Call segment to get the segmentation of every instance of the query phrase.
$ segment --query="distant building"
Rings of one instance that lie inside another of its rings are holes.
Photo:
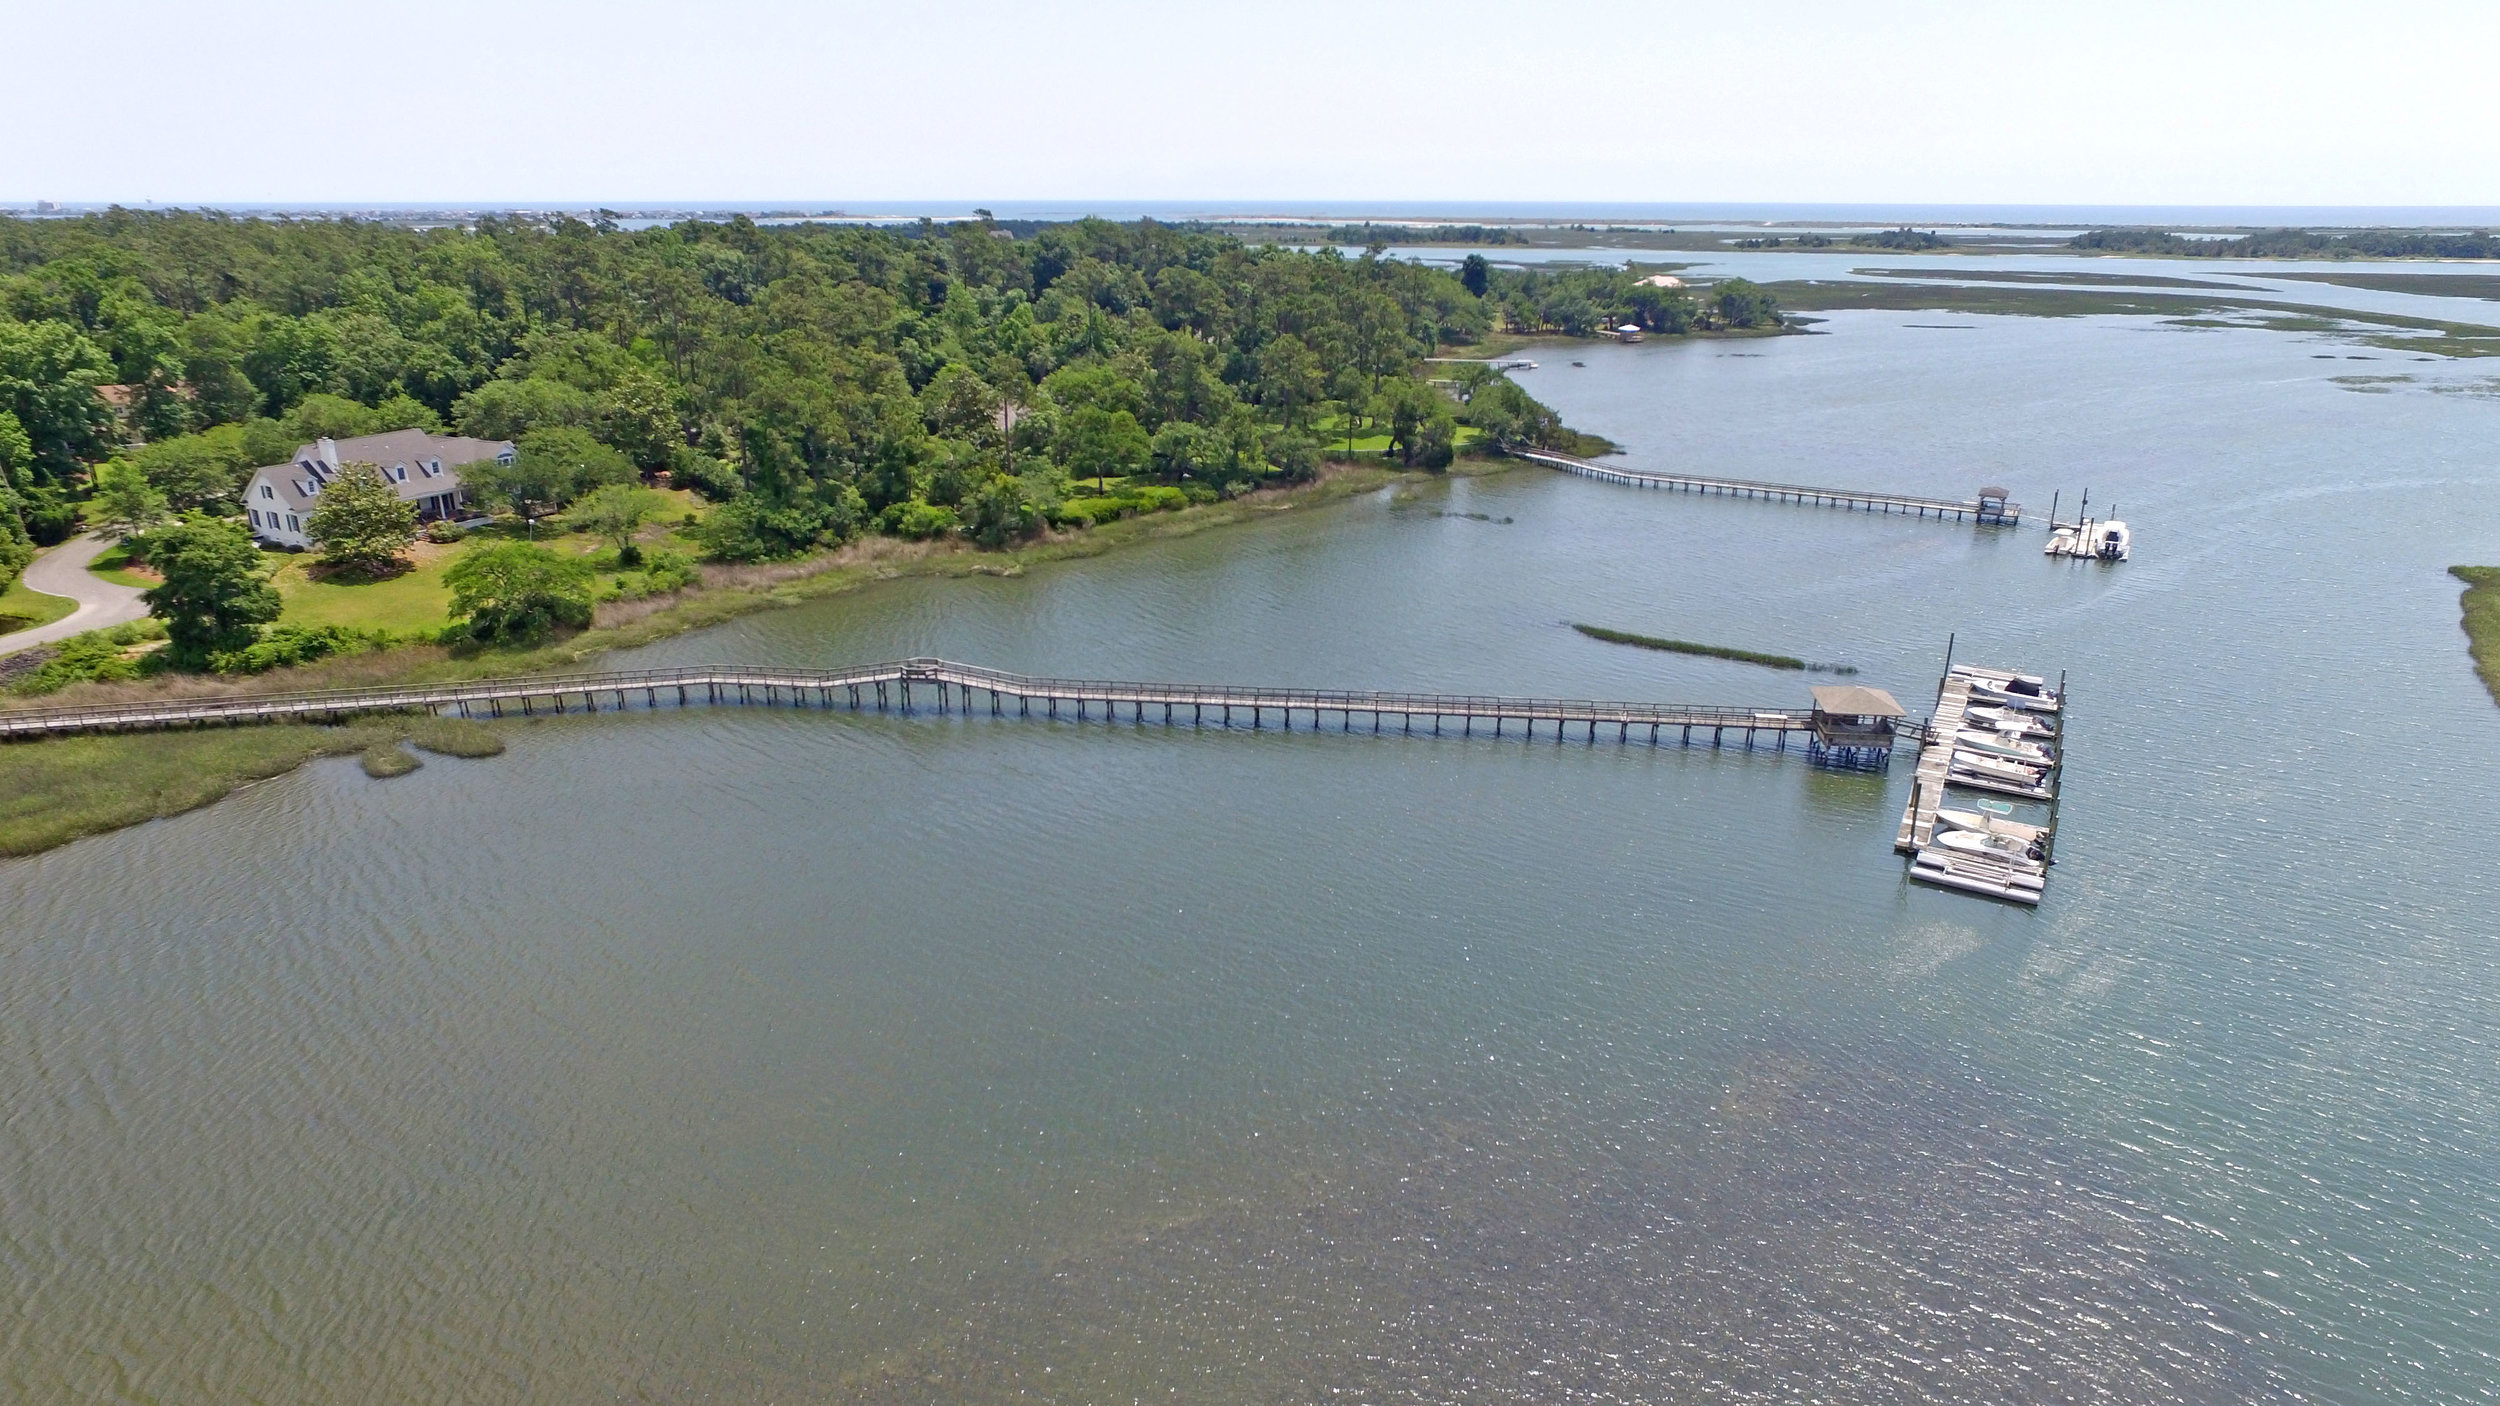
[[[322,439],[299,448],[290,463],[256,469],[245,489],[245,504],[254,535],[264,543],[297,549],[309,545],[305,525],[323,485],[335,480],[351,464],[370,464],[402,499],[415,504],[421,522],[453,517],[467,501],[459,469],[488,459],[509,465],[517,452],[512,442],[434,435],[414,428],[342,440]]]

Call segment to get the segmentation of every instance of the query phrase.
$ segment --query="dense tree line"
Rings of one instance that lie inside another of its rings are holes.
[[[1918,230],[1905,226],[1892,229],[1852,235],[1849,242],[1852,246],[1898,251],[1928,251],[1952,247],[1953,242],[1931,230]]]
[[[2500,239],[2487,232],[2438,233],[2395,230],[2362,230],[2334,234],[2290,228],[2251,233],[2234,239],[2193,238],[2158,229],[2113,229],[2088,231],[2069,240],[2069,247],[2087,251],[2156,254],[2177,257],[2226,258],[2334,259],[2425,258],[2474,259],[2500,258]]]
[[[1446,244],[1525,245],[1530,242],[1525,233],[1515,228],[1501,226],[1465,225],[1414,226],[1406,225],[1379,225],[1366,222],[1329,227],[1321,237],[1327,243],[1365,247],[1377,242],[1385,244]]]
[[[1461,285],[1480,292],[1494,311],[1496,327],[1510,332],[1596,335],[1629,323],[1656,334],[1777,328],[1783,321],[1774,296],[1746,279],[1729,279],[1701,287],[1670,287],[1626,269],[1584,267],[1512,269],[1496,267],[1478,255],[1470,255],[1460,270]]]
[[[745,218],[628,232],[611,221],[484,219],[465,229],[118,210],[73,219],[0,221],[0,580],[39,542],[69,532],[79,507],[132,520],[234,513],[247,474],[310,440],[415,426],[519,442],[520,463],[475,485],[494,502],[532,519],[604,487],[664,471],[720,504],[705,520],[706,546],[719,559],[780,557],[867,531],[1004,542],[1041,526],[1308,477],[1338,431],[1384,433],[1406,463],[1446,464],[1462,423],[1501,443],[1570,443],[1554,415],[1507,381],[1471,378],[1455,399],[1416,377],[1421,356],[1501,331],[1590,333],[1627,320],[1659,332],[1776,325],[1777,307],[1741,281],[1694,293],[1641,284],[1620,271],[1494,271],[1476,256],[1460,274],[1381,257],[1251,246],[1221,231],[1138,223],[757,226]]]
[[[866,530],[964,530],[994,543],[1033,529],[1073,495],[1076,481],[1149,476],[1197,496],[1313,473],[1330,417],[1396,427],[1406,457],[1444,457],[1458,418],[1487,418],[1496,438],[1543,432],[1553,419],[1498,391],[1476,410],[1429,391],[1411,373],[1431,347],[1479,340],[1502,316],[1451,273],[1376,257],[1249,247],[1221,233],[1094,221],[1012,230],[986,220],[895,228],[700,223],[629,232],[607,222],[482,220],[472,229],[415,230],[354,220],[280,221],[118,210],[72,220],[0,220],[0,464],[16,500],[1,529],[67,530],[59,500],[123,457],[172,510],[230,511],[246,474],[310,438],[416,425],[521,441],[524,458],[577,464],[596,452],[646,473],[664,470],[720,501],[710,543],[721,557],[777,556]],[[586,490],[615,476],[591,465],[569,479]]]

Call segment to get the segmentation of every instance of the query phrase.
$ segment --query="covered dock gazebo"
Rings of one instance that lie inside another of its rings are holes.
[[[1907,713],[1892,695],[1883,690],[1853,684],[1813,687],[1812,735],[1809,740],[1809,756],[1817,765],[1879,771],[1888,765],[1898,723]]]

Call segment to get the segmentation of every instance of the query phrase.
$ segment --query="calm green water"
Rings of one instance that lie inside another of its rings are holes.
[[[0,1383],[21,1401],[2194,1401],[2488,1401],[2500,1344],[2500,967],[2490,855],[2500,716],[2468,672],[2447,564],[2500,559],[2491,367],[2341,360],[2353,349],[2270,333],[2165,329],[2146,322],[1859,314],[1810,339],[1557,351],[1528,383],[1642,464],[1953,494],[1999,479],[2036,507],[2085,486],[2135,524],[2139,559],[2119,569],[2046,563],[2038,535],[1616,489],[1530,469],[1365,500],[1004,579],[903,583],[665,643],[636,660],[834,663],[920,652],[1053,673],[1797,704],[1798,676],[1595,644],[1571,619],[1844,662],[1923,707],[1952,631],[1962,658],[2073,673],[2072,766],[2057,879],[2036,913],[1908,886],[1888,846],[1908,778],[1837,777],[1776,754],[722,710],[514,724],[508,755],[378,783],[330,761],[196,813],[0,866],[0,1259],[13,1292]],[[2359,392],[2333,376],[2422,376]]]

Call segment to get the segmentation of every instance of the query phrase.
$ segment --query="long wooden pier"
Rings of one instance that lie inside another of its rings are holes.
[[[1511,450],[1513,456],[1573,474],[1619,485],[1753,498],[1762,500],[1979,523],[1983,525],[2017,525],[2021,517],[2021,505],[1987,497],[1956,501],[1907,495],[1635,470],[1538,450]]]
[[[1144,683],[1033,677],[928,657],[830,670],[711,667],[523,676],[402,687],[265,694],[97,706],[0,711],[0,741],[108,732],[279,722],[337,722],[354,716],[398,712],[452,713],[462,716],[614,711],[665,706],[745,705],[908,712],[972,713],[984,702],[989,715],[1199,726],[1317,728],[1334,719],[1343,731],[1384,731],[1392,719],[1401,733],[1504,736],[1785,748],[1811,732],[1811,710],[1420,693]]]

